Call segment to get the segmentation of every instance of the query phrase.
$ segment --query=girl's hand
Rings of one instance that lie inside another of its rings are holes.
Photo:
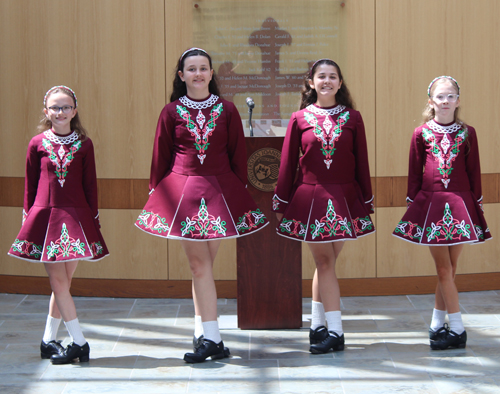
[[[280,222],[283,216],[283,214],[281,213],[276,213],[276,216],[279,222]]]

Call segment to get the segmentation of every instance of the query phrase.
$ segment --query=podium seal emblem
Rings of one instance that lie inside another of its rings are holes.
[[[279,150],[272,148],[263,148],[254,152],[249,158],[247,162],[247,169],[248,179],[251,185],[257,189],[264,192],[273,192],[276,186],[278,177],[281,157],[281,153]]]

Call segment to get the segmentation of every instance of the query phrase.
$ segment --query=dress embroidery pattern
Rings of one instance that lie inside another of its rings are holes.
[[[256,211],[249,211],[239,218],[238,223],[237,221],[236,226],[237,231],[241,234],[247,231],[250,231],[255,228],[260,224],[263,224],[265,221],[265,217],[261,210],[257,209]]]
[[[426,228],[427,234],[427,241],[430,242],[434,240],[438,242],[457,240],[464,238],[470,239],[471,233],[470,224],[465,224],[464,220],[461,222],[453,217],[448,203],[446,203],[443,218],[436,223],[432,222],[430,226]]]
[[[407,221],[400,221],[396,227],[395,232],[401,234],[405,237],[416,240],[420,241],[423,235],[423,228],[414,223]]]
[[[148,229],[159,234],[163,232],[169,232],[170,228],[167,222],[166,224],[166,219],[153,212],[148,212],[144,209],[139,216],[138,219],[139,224],[142,225]]]
[[[283,218],[281,223],[280,226],[280,231],[296,237],[300,239],[301,238],[305,238],[307,231],[306,226],[304,226],[301,222],[294,219],[289,220],[285,218]]]
[[[221,103],[216,105],[211,109],[209,121],[205,124],[206,119],[200,108],[196,119],[196,123],[191,119],[191,115],[188,110],[184,107],[177,105],[176,109],[181,118],[186,121],[187,125],[186,125],[191,135],[195,137],[195,142],[194,144],[199,153],[197,155],[202,165],[206,157],[206,151],[209,145],[208,139],[212,134],[216,126],[215,122],[220,116],[223,111],[223,104]]]
[[[369,216],[365,216],[367,217],[353,219],[353,224],[354,230],[356,235],[360,235],[364,233],[366,231],[372,230],[373,228],[373,224]]]
[[[451,167],[453,162],[459,153],[460,147],[467,137],[467,131],[463,128],[455,137],[452,146],[447,133],[444,133],[440,144],[436,142],[436,137],[431,130],[424,128],[422,130],[422,135],[426,142],[430,144],[431,148],[431,152],[435,159],[439,163],[438,169],[443,178],[441,180],[446,190],[451,179],[448,178],[454,168]]]
[[[216,238],[220,234],[225,237],[226,233],[226,222],[222,221],[220,217],[216,218],[208,213],[208,209],[205,203],[205,199],[202,197],[199,209],[198,214],[192,217],[193,218],[186,217],[186,221],[181,222],[182,227],[181,230],[183,236],[190,234],[192,238]]]
[[[325,157],[324,161],[328,170],[332,162],[332,157],[336,148],[334,148],[335,143],[339,138],[342,132],[342,126],[346,123],[349,118],[349,112],[347,111],[341,114],[337,119],[337,124],[332,128],[333,124],[328,115],[323,122],[323,127],[319,126],[318,120],[316,116],[310,112],[304,112],[304,119],[314,128],[313,132],[318,140],[322,145],[321,151]]]
[[[52,240],[49,246],[47,246],[47,257],[49,258],[56,257],[56,261],[59,256],[64,257],[73,257],[77,259],[78,255],[85,256],[85,244],[78,239],[75,240],[74,238],[70,237],[65,223],[63,223],[60,238],[54,242]]]
[[[26,240],[22,240],[16,239],[12,245],[12,250],[21,254],[38,259],[39,259],[42,253],[42,247],[41,245],[37,245],[32,242],[30,242]]]
[[[347,217],[343,218],[336,213],[331,199],[329,199],[326,213],[324,217],[319,220],[315,219],[315,224],[310,224],[312,240],[321,235],[321,239],[327,238],[331,238],[335,237],[339,235],[345,236],[346,234],[350,237],[352,237],[352,232],[351,228],[352,224],[348,221]]]
[[[70,147],[67,153],[63,147],[64,143],[60,145],[59,149],[56,153],[50,139],[43,139],[42,142],[43,146],[49,154],[49,158],[56,168],[54,172],[58,177],[58,181],[63,188],[65,181],[65,179],[68,173],[68,168],[74,159],[74,155],[81,147],[81,140],[74,141]],[[43,134],[47,135],[46,132]]]
[[[101,243],[99,242],[95,242],[90,245],[92,252],[93,256],[97,256],[103,254],[103,248]]]

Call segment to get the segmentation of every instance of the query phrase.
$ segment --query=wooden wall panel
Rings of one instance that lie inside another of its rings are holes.
[[[0,150],[0,172],[6,176],[23,176],[25,151],[29,140],[34,134],[43,105],[43,96],[50,86],[62,84],[72,87],[78,96],[82,121],[95,143],[98,176],[114,178],[147,178],[149,174],[150,160],[157,117],[165,102],[164,55],[164,1],[106,0],[67,1],[63,0],[5,0],[0,3],[0,34],[3,43],[0,49],[0,83],[3,95],[0,116],[2,120],[2,142]]]
[[[0,275],[12,275],[35,276],[47,276],[43,264],[33,263],[6,255],[15,240],[20,229],[22,220],[22,208],[4,207],[0,207]]]
[[[146,279],[158,280],[168,279],[168,243],[165,239],[150,235],[140,230],[134,225],[140,210],[101,209],[99,214],[102,225],[101,231],[110,251],[110,255],[101,261],[95,262],[81,262],[74,277],[87,278]]]
[[[397,238],[392,235],[393,230],[405,212],[407,208],[377,208],[378,225],[377,232],[377,277],[421,276],[436,275],[435,267],[428,247],[414,244]],[[498,259],[500,252],[500,244],[495,240],[500,230],[500,204],[485,204],[485,214],[493,239],[482,244],[472,245],[466,245],[458,263],[457,274],[500,272],[500,266]]]
[[[169,101],[169,97],[172,92],[172,84],[175,74],[178,60],[181,54],[187,49],[193,46],[193,31],[192,26],[193,12],[197,12],[194,6],[195,2],[191,0],[186,1],[174,0],[164,0],[165,6],[164,19],[165,17],[165,36],[164,38],[166,51],[165,52],[165,72],[166,90],[167,94],[165,103]]]
[[[228,240],[222,241],[214,263],[213,272],[215,280],[236,280],[236,240],[232,239]],[[188,261],[179,241],[168,240],[169,248],[169,280],[189,280],[192,278]]]
[[[480,273],[495,272],[500,272],[500,244],[498,240],[500,236],[500,204],[484,204],[485,216],[493,238],[482,244],[472,245],[466,246],[459,261],[457,269],[458,274]]]
[[[388,277],[421,276],[435,275],[435,267],[428,248],[410,243],[392,236],[392,233],[401,218],[406,211],[406,207],[400,207],[396,208],[377,208],[377,277]]]
[[[471,1],[467,0],[376,0],[376,63],[377,87],[376,92],[377,114],[377,176],[407,176],[408,152],[412,130],[420,124],[421,114],[427,100],[426,89],[431,80],[440,75],[452,75],[460,82],[462,90],[461,95],[462,117],[477,129],[480,144],[482,171],[486,173],[499,173],[500,162],[496,159],[500,146],[496,131],[500,122],[500,114],[497,109],[500,98],[500,78],[498,71],[500,56],[497,43],[500,39],[500,27],[497,21],[500,10],[500,3],[496,0]]]
[[[346,0],[343,9],[345,16],[345,39],[346,63],[339,65],[356,104],[356,108],[361,112],[365,126],[368,148],[370,171],[373,177],[376,173],[376,110],[375,91],[376,87],[375,38],[375,0]]]

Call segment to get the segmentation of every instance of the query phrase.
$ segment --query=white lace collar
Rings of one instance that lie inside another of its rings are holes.
[[[66,136],[59,136],[52,132],[52,130],[47,130],[42,133],[46,136],[45,137],[51,141],[60,145],[67,145],[72,143],[79,139],[79,138],[78,134],[74,131],[70,134]]]
[[[211,95],[207,100],[199,102],[200,101],[194,101],[185,96],[180,97],[179,99],[181,103],[189,108],[194,109],[204,109],[208,108],[212,106],[216,103],[219,98],[219,96],[212,94]]]
[[[435,132],[439,133],[444,134],[452,133],[458,131],[463,128],[462,124],[454,123],[453,124],[448,126],[444,126],[440,125],[433,120],[431,120],[427,122],[427,126],[432,130]]]
[[[322,115],[325,116],[329,115],[331,116],[336,115],[343,111],[346,107],[342,105],[339,105],[333,108],[329,109],[324,109],[316,106],[312,104],[306,107],[306,111],[307,110],[318,115]]]

